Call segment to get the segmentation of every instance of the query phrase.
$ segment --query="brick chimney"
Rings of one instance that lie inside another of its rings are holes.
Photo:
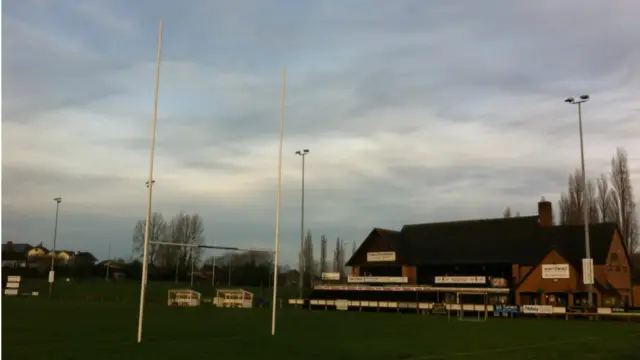
[[[538,205],[538,210],[539,222],[540,226],[548,227],[553,226],[553,220],[552,205],[550,201],[546,201],[543,196]]]

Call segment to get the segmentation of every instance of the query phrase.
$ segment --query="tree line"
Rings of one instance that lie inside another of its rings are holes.
[[[320,278],[322,273],[329,272],[334,272],[340,274],[340,279],[344,279],[348,274],[345,264],[347,260],[345,253],[345,241],[339,237],[336,240],[331,262],[327,259],[329,255],[327,250],[328,244],[328,239],[324,234],[320,236],[320,259],[316,261],[314,257],[314,245],[311,230],[308,230],[303,242],[303,246],[299,255],[299,262],[298,271],[303,274],[303,286],[308,287]],[[351,256],[355,252],[357,243],[353,242],[352,245]]]
[[[179,213],[167,221],[161,213],[153,213],[150,218],[148,261],[152,268],[149,273],[151,278],[180,281],[190,276],[192,265],[198,274],[197,280],[204,278],[211,279],[215,263],[215,282],[220,284],[251,285],[255,286],[270,283],[273,272],[273,257],[271,253],[255,251],[238,251],[228,252],[219,256],[203,258],[202,249],[195,247],[159,245],[152,243],[157,241],[189,245],[204,245],[204,222],[198,214]],[[344,239],[337,237],[331,262],[328,258],[328,241],[325,235],[321,236],[320,260],[316,261],[314,257],[314,246],[311,232],[309,229],[303,242],[303,247],[299,254],[298,274],[303,273],[303,284],[307,287],[319,278],[323,272],[338,272],[342,279],[348,274],[344,265],[346,260]],[[133,232],[133,246],[134,256],[140,260],[143,253],[144,237],[146,221],[143,219],[136,222]],[[279,271],[285,275],[293,271],[284,265]],[[294,278],[282,280],[288,282],[298,282]],[[352,254],[357,247],[354,241]]]
[[[629,252],[633,253],[638,250],[640,230],[636,204],[633,192],[630,170],[628,164],[628,155],[624,148],[618,148],[610,163],[610,172],[601,174],[595,179],[588,179],[583,186],[581,169],[576,169],[574,173],[569,175],[567,192],[562,192],[558,205],[559,213],[556,223],[560,225],[575,225],[584,224],[584,207],[588,205],[588,219],[590,223],[616,222],[619,227]],[[508,206],[503,215],[511,218],[511,210]],[[584,204],[584,193],[588,204]]]

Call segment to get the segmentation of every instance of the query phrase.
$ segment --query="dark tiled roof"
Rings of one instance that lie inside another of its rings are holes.
[[[411,255],[411,263],[418,265],[423,264],[451,264],[455,263],[464,264],[512,263],[523,256],[532,259],[540,255],[521,253],[524,244],[533,243],[535,231],[539,228],[537,215],[530,217],[522,217],[464,221],[410,225],[406,225],[401,229],[402,236]]]
[[[12,251],[21,253],[25,253],[34,248],[30,245],[26,243],[14,243],[9,246],[9,244],[5,243],[6,244],[2,244],[2,252],[8,251]]]
[[[561,255],[567,259],[575,268],[581,268],[581,259],[585,257],[585,248],[584,225],[565,225],[563,226],[543,227],[539,228],[536,238],[539,244],[538,246],[529,246],[530,251],[535,251],[540,252],[540,247],[545,246],[547,251],[552,247],[555,247]],[[613,236],[617,228],[616,223],[601,223],[589,225],[591,255],[595,264],[605,264]]]
[[[406,264],[422,265],[473,264],[503,263],[508,264],[538,264],[553,247],[576,268],[581,268],[581,260],[584,256],[584,227],[580,225],[543,227],[539,225],[538,216],[521,217],[405,225],[400,232],[383,229],[373,229],[385,237]],[[613,234],[617,227],[614,223],[590,224],[591,253],[595,264],[605,264]]]
[[[45,252],[50,252],[48,251],[50,250],[45,247],[41,245],[38,245],[33,248],[35,249],[40,249]]]
[[[387,229],[379,228],[375,228],[374,231],[378,233],[381,237],[389,243],[392,249],[398,252],[402,252],[404,250],[403,247],[404,244],[401,241],[401,234],[399,231]]]

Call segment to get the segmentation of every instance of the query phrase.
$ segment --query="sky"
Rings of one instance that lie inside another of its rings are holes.
[[[640,191],[640,54],[639,2],[634,0],[610,2],[586,0],[533,1],[397,1],[375,0],[278,1],[60,0],[24,0],[2,2],[2,240],[52,246],[56,195],[61,197],[57,248],[91,252],[104,260],[110,245],[112,257],[131,257],[133,225],[145,217],[159,21],[164,18],[152,208],[169,219],[181,211],[203,216],[206,244],[269,248],[274,247],[282,68],[287,67],[280,251],[281,262],[294,265],[300,245],[301,159],[294,151],[308,147],[305,177],[305,228],[310,228],[317,248],[322,234],[327,236],[331,252],[337,236],[345,240],[349,254],[353,242],[361,243],[373,227],[399,229],[403,224],[499,217],[507,205],[524,215],[534,215],[541,196],[553,202],[555,212],[561,192],[566,191],[568,175],[581,165],[576,106],[563,103],[566,96],[592,95],[583,108],[585,162],[589,179],[608,171],[617,146],[627,148],[635,192]]]

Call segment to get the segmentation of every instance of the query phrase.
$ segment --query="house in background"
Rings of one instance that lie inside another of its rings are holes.
[[[54,256],[56,264],[63,265],[70,265],[73,261],[75,257],[75,253],[73,251],[63,250],[57,250],[55,251],[50,251],[48,252],[48,256]]]
[[[15,268],[23,267],[23,268],[28,266],[28,255],[29,251],[34,248],[30,245],[25,243],[14,243],[10,241],[5,244],[2,244],[2,267],[6,267]]]
[[[40,242],[40,244],[28,250],[27,255],[28,260],[43,258],[47,256],[47,255],[50,251],[46,248]]]

